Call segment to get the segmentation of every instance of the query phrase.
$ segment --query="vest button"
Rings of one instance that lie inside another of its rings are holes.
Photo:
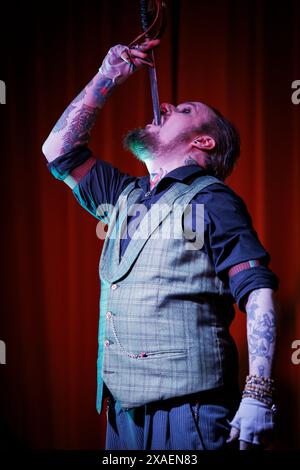
[[[112,314],[112,312],[108,311],[106,314],[106,318],[109,319],[111,318]]]
[[[107,349],[108,348],[110,344],[109,341],[110,340],[106,340],[104,341],[104,345]]]
[[[113,290],[117,289],[118,285],[116,284],[112,284],[111,287],[112,291]]]

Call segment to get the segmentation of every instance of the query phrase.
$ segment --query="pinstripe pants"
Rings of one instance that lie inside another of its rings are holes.
[[[152,403],[125,411],[121,408],[119,403],[110,396],[107,402],[107,425],[105,450],[218,450],[226,447],[226,442],[230,428],[229,423],[238,407],[239,403],[239,392],[235,389],[234,393],[222,389],[218,389],[157,402]]]

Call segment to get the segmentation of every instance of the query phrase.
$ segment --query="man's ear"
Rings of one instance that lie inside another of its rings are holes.
[[[202,151],[208,150],[212,150],[216,145],[215,141],[212,137],[207,135],[203,135],[196,138],[191,142],[192,147],[198,148],[200,150],[204,150]]]

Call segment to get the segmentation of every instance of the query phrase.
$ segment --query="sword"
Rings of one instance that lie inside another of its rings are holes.
[[[161,37],[164,31],[166,23],[166,6],[164,0],[140,0],[141,23],[143,31],[136,39],[130,43],[128,47],[135,47],[137,46],[146,39],[155,39]],[[149,73],[151,93],[154,118],[155,125],[160,125],[161,119],[157,77],[154,54],[153,49],[150,53],[150,57],[153,67],[149,67]]]

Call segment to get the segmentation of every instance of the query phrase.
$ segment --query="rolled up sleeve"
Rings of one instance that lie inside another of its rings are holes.
[[[245,304],[248,296],[250,292],[256,289],[265,288],[269,288],[275,291],[278,289],[279,284],[279,280],[275,273],[274,273],[266,266],[261,265],[253,268],[246,269],[240,272],[229,278],[229,283],[232,294],[234,297],[240,310],[245,312]]]
[[[57,158],[47,165],[50,171],[54,177],[64,182],[70,186],[74,196],[81,206],[96,218],[106,223],[109,223],[109,216],[121,193],[129,183],[138,179],[137,177],[122,172],[107,162],[93,157],[92,151],[86,147],[80,147]],[[86,161],[93,159],[92,164],[77,181],[74,177],[76,173],[81,173],[76,169],[84,168]]]
[[[233,190],[226,185],[220,184],[214,184],[205,189],[201,197],[201,202],[204,203],[206,228],[205,235],[205,247],[213,262],[216,273],[230,288],[232,294],[240,310],[245,311],[245,301],[248,295],[252,290],[267,287],[277,291],[280,279],[268,267],[271,257],[260,241],[256,232],[253,227],[252,220],[245,203]],[[227,276],[229,269],[236,265],[252,260],[259,260],[259,265],[247,268],[231,276]]]
[[[73,170],[87,161],[91,156],[92,158],[92,153],[90,149],[86,147],[79,147],[75,149],[58,157],[54,160],[47,164],[47,166],[52,175],[56,178],[63,181],[70,175]]]

